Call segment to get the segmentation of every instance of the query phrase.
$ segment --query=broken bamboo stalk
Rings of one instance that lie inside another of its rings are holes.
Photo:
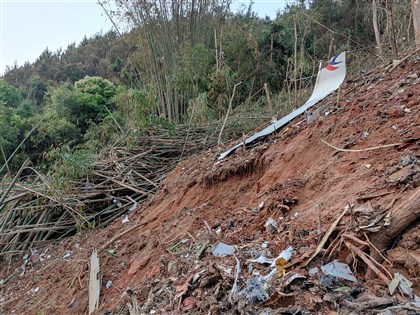
[[[397,143],[384,145],[367,148],[361,149],[347,149],[339,148],[323,140],[321,140],[321,142],[334,149],[341,152],[362,152],[372,150],[380,149],[385,148],[398,146],[402,144],[403,143]]]
[[[345,242],[346,246],[351,250],[366,263],[371,270],[376,274],[388,285],[390,284],[391,280],[377,268],[374,264],[367,256],[363,251],[349,242]]]
[[[336,228],[338,224],[350,208],[350,206],[346,206],[343,211],[340,215],[333,223],[328,230],[317,247],[314,254],[309,258],[303,266],[305,267],[306,266],[317,256],[324,246],[330,236]]]

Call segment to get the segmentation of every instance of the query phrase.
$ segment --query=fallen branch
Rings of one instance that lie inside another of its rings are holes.
[[[362,152],[366,151],[379,149],[397,146],[401,145],[402,143],[389,144],[385,145],[372,147],[368,148],[360,149],[345,149],[339,148],[331,144],[330,144],[323,140],[321,140],[321,142],[334,149],[341,152]]]
[[[338,224],[350,208],[350,206],[346,206],[344,209],[344,210],[340,215],[333,223],[328,230],[317,247],[315,252],[307,261],[304,265],[304,267],[308,265],[319,253],[322,249],[330,236],[336,228]]]
[[[146,224],[147,223],[143,223],[141,224],[137,224],[134,226],[120,233],[115,236],[110,240],[102,245],[98,251],[99,254],[111,245],[116,241],[123,236],[136,229]]]
[[[373,263],[379,268],[383,269],[383,271],[390,277],[388,278],[392,278],[392,276],[390,272],[381,264],[379,263],[373,258],[369,255],[363,252],[363,251],[363,249],[368,247],[370,243],[373,246],[370,242],[368,243],[364,242],[356,237],[348,234],[344,235],[343,236],[356,242],[362,245],[362,249],[358,248],[360,251],[364,253],[364,254],[367,258],[371,260],[372,264]],[[374,248],[379,252],[376,248],[375,246]],[[382,254],[381,257],[383,257]]]
[[[364,252],[349,242],[345,242],[346,246],[364,261],[369,268],[374,272],[388,285],[390,284],[391,280],[376,267],[374,263],[370,260]]]
[[[390,73],[391,72],[403,62],[413,55],[417,53],[418,52],[420,52],[420,47],[418,48],[414,51],[408,54],[397,63],[390,69]]]
[[[345,306],[349,307],[353,309],[359,313],[366,313],[362,311],[364,311],[368,309],[373,309],[387,305],[391,305],[394,303],[393,299],[389,298],[381,297],[377,297],[373,295],[369,295],[366,299],[366,300],[367,301],[358,299],[354,302],[344,300],[343,302]]]

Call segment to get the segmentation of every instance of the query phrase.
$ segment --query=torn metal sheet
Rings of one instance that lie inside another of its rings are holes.
[[[228,245],[222,242],[218,241],[213,247],[212,252],[213,255],[218,256],[228,256],[233,255],[235,251],[235,247],[231,245]]]
[[[276,221],[270,217],[266,222],[264,226],[265,227],[267,232],[271,234],[273,234],[278,231],[278,226]]]
[[[402,292],[410,297],[414,296],[413,295],[413,289],[411,288],[413,283],[410,281],[405,277],[399,273],[394,273],[394,277],[390,284],[389,285],[389,290],[390,294],[394,294],[395,289],[399,286]]]
[[[218,160],[220,160],[224,158],[235,151],[235,150],[243,145],[249,145],[262,140],[266,137],[287,124],[292,120],[302,114],[307,110],[333,92],[338,89],[345,79],[346,71],[346,52],[343,52],[333,57],[329,63],[319,71],[313,93],[306,103],[297,109],[260,131],[248,138],[243,142],[240,143],[219,155]]]
[[[410,303],[414,306],[420,308],[420,297],[419,297],[415,295],[414,296],[414,301]]]
[[[355,282],[357,281],[350,269],[351,268],[347,265],[336,260],[332,262],[325,265],[321,266],[321,270],[326,274],[332,276]]]

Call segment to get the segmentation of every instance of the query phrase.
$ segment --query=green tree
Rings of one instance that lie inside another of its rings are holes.
[[[0,102],[2,102],[4,106],[16,108],[19,104],[21,100],[21,96],[18,89],[9,84],[2,80],[0,80]]]
[[[97,77],[90,77],[88,76],[83,79],[78,81],[73,85],[65,84],[54,91],[51,95],[51,101],[58,115],[73,124],[79,129],[81,134],[85,133],[91,123],[100,123],[114,108],[112,100],[116,93],[116,88],[110,81]]]

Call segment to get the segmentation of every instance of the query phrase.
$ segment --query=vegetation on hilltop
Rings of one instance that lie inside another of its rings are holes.
[[[46,49],[34,63],[26,63],[22,66],[8,67],[0,83],[0,163],[3,167],[2,171],[17,169],[28,156],[33,162],[47,167],[61,156],[58,152],[85,152],[98,153],[99,148],[105,148],[123,135],[128,144],[133,138],[131,134],[154,124],[168,126],[190,122],[198,124],[219,119],[225,114],[234,85],[242,81],[233,99],[233,107],[238,111],[269,116],[263,86],[268,83],[278,115],[302,101],[302,91],[312,83],[311,77],[317,70],[319,60],[323,60],[342,50],[350,50],[352,72],[367,68],[366,58],[372,61],[369,66],[381,59],[398,56],[398,49],[412,45],[414,40],[410,1],[375,0],[376,10],[372,7],[372,1],[352,0],[314,0],[310,1],[300,0],[287,5],[274,20],[257,17],[251,6],[233,14],[228,0],[198,1],[126,1],[116,0],[112,2],[115,11],[107,10],[109,3],[100,3],[115,24],[117,30],[83,39],[79,45],[71,44],[64,50],[53,52]],[[118,28],[123,24],[129,26],[129,31],[121,35]],[[9,163],[4,163],[18,149]]]

